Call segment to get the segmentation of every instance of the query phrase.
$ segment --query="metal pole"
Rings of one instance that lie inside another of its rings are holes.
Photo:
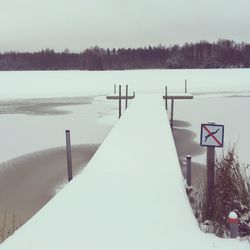
[[[192,174],[191,169],[191,155],[187,155],[186,157],[187,171],[187,185],[190,187],[192,184],[191,178]]]
[[[185,80],[185,93],[187,93],[187,80]]]
[[[66,131],[66,146],[67,156],[68,172],[68,181],[70,182],[73,178],[72,164],[71,149],[70,134],[70,130],[66,130],[65,133]]]
[[[114,94],[116,94],[116,84],[114,84]]]
[[[167,89],[167,85],[165,88],[165,99],[166,97],[165,102],[165,107],[167,111],[168,108],[168,99],[167,98],[168,94]]]
[[[174,106],[174,99],[171,99],[171,118],[170,122],[171,128],[173,125],[173,120]]]
[[[215,165],[214,167],[215,159],[215,147],[207,147],[207,205],[211,204],[214,190],[214,179],[215,175],[214,171]],[[209,215],[210,211],[208,214]]]
[[[119,85],[119,119],[121,116],[121,85]]]
[[[235,238],[239,236],[239,230],[238,217],[236,213],[234,212],[230,212],[228,218],[229,228],[230,232],[230,236],[231,238]]]
[[[126,94],[125,105],[125,109],[127,109],[128,99],[128,85],[126,85]]]

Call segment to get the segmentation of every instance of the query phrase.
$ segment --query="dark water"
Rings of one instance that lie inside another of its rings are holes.
[[[173,133],[173,135],[179,160],[181,167],[182,172],[184,177],[186,177],[186,157],[187,155],[191,155],[192,157],[204,154],[206,150],[205,148],[200,146],[195,140],[196,136],[196,134],[188,128],[192,126],[189,122],[180,120],[174,120]],[[192,184],[199,184],[205,176],[205,165],[192,161]]]

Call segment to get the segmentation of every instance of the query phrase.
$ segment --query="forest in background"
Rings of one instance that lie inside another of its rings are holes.
[[[56,52],[52,49],[47,49],[37,52],[17,52],[13,51],[4,53],[0,53],[0,70],[4,71],[13,70],[117,70],[140,69],[180,69],[185,68],[189,69],[198,68],[250,68],[250,44],[244,43],[237,43],[232,40],[221,39],[216,42],[211,43],[206,41],[202,41],[195,43],[186,43],[182,46],[176,45],[166,47],[161,45],[151,47],[137,48],[104,49],[97,46],[89,48],[80,53],[74,53],[66,49],[62,52]]]

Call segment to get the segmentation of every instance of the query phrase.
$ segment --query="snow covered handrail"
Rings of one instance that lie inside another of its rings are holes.
[[[129,96],[128,93],[128,85],[126,85],[126,95],[124,96],[122,96],[121,85],[119,85],[119,95],[117,96],[106,96],[106,100],[107,99],[119,100],[119,119],[121,116],[121,100],[124,99],[125,99],[125,109],[127,109],[128,99],[134,99],[135,97],[135,92],[133,92],[133,96]]]
[[[193,99],[193,95],[191,94],[168,94],[167,96],[163,96],[164,101],[166,98],[169,99]]]
[[[168,94],[167,91],[167,86],[165,90],[165,96],[164,94],[163,98],[165,101],[165,106],[166,110],[168,109],[167,100],[170,99],[171,101],[171,113],[170,124],[172,128],[173,125],[173,121],[174,105],[174,100],[176,99],[180,100],[189,99],[193,99],[193,95],[191,94],[186,93],[184,94]]]
[[[110,99],[111,101],[111,99],[115,100],[122,99],[134,99],[135,98],[135,94],[132,95],[134,96],[106,96],[106,99]]]

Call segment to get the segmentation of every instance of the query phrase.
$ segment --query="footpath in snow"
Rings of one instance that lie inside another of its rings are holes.
[[[134,100],[100,147],[84,171],[73,180],[30,220],[10,237],[0,246],[0,250],[56,250],[82,249],[93,250],[156,250],[177,249],[208,250],[212,249],[225,250],[234,250],[249,249],[249,242],[236,239],[220,239],[212,235],[201,232],[194,217],[185,193],[184,183],[180,168],[171,130],[161,95],[140,95]]]

